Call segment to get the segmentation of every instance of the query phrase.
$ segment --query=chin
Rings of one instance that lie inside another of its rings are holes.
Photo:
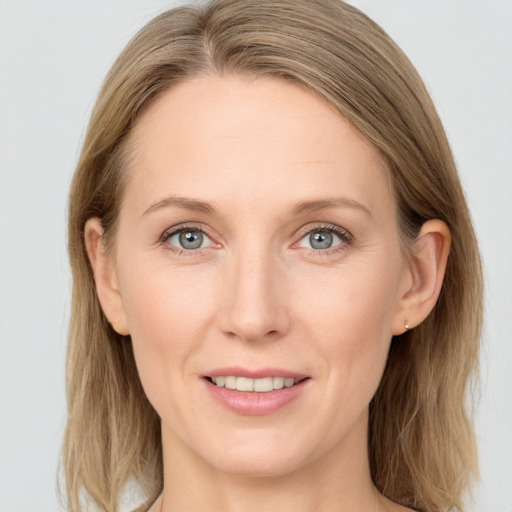
[[[282,442],[270,442],[262,438],[261,442],[233,443],[229,446],[218,444],[214,453],[210,451],[202,457],[210,466],[223,473],[245,477],[281,477],[292,473],[301,467],[308,464],[315,455],[304,447],[304,443],[297,442],[290,444]]]
[[[292,473],[302,466],[299,461],[286,459],[282,457],[276,457],[275,454],[271,457],[261,457],[249,459],[245,457],[230,457],[221,461],[215,466],[217,470],[223,473],[235,476],[253,478],[273,478],[286,476]]]

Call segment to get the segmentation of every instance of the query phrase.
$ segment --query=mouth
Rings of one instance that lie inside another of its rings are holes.
[[[308,377],[300,378],[296,378],[280,376],[271,376],[260,378],[252,378],[239,376],[227,375],[225,376],[205,377],[206,380],[217,387],[244,392],[265,393],[286,388],[290,388],[299,384],[310,378]]]

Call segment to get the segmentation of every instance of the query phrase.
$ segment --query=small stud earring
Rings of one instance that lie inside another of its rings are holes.
[[[407,330],[411,329],[410,328],[408,316],[406,315],[404,324],[404,328]]]

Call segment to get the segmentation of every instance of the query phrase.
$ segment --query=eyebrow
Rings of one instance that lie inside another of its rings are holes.
[[[335,197],[337,198],[306,201],[298,202],[292,207],[291,212],[294,215],[316,212],[320,210],[339,207],[346,208],[354,208],[362,211],[369,216],[372,217],[370,210],[365,205],[347,197]]]
[[[152,205],[143,212],[142,216],[146,215],[157,210],[169,207],[177,207],[191,211],[211,214],[215,212],[214,208],[208,203],[184,197],[171,196],[171,197],[165,198]]]
[[[340,207],[345,208],[354,208],[362,211],[371,217],[372,215],[369,209],[364,205],[352,199],[345,197],[336,197],[338,198],[316,200],[306,201],[302,201],[294,204],[290,211],[292,215],[306,214],[325,209]],[[209,214],[215,213],[215,210],[209,203],[185,197],[172,196],[163,199],[152,205],[143,212],[142,216],[161,209],[169,207],[177,207],[191,211]]]

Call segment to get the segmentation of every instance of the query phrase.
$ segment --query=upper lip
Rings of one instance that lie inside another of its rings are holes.
[[[251,369],[239,367],[226,367],[224,368],[217,368],[205,373],[203,376],[208,377],[233,376],[250,378],[254,379],[270,377],[277,377],[292,378],[297,380],[301,380],[308,377],[308,375],[280,368],[267,368]]]

